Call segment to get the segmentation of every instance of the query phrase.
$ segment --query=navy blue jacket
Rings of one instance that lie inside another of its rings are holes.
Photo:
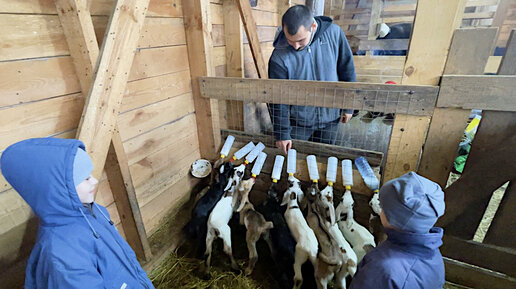
[[[319,15],[316,19],[318,27],[310,45],[299,51],[289,45],[283,31],[278,34],[274,42],[275,48],[269,61],[269,79],[277,79],[309,80],[332,81],[340,81],[355,82],[356,78],[352,52],[345,36],[340,27],[332,23],[331,18]],[[291,125],[306,127],[322,128],[339,118],[341,113],[340,109],[275,104],[271,104],[273,125],[276,140],[290,140]],[[345,113],[351,113],[353,110],[346,110]]]
[[[427,234],[420,234],[404,232],[386,229],[388,239],[366,255],[363,260],[359,263],[357,271],[351,283],[350,289],[438,289],[442,289],[445,281],[444,263],[442,256],[438,248],[442,245],[443,228],[434,227]]]
[[[3,153],[0,161],[3,175],[6,179],[31,207],[40,222],[36,243],[27,262],[25,284],[25,288],[67,288],[101,289],[108,288],[154,288],[147,275],[138,262],[134,253],[128,244],[121,236],[109,218],[109,214],[105,208],[95,203],[89,209],[85,208],[79,199],[73,180],[73,162],[78,147],[85,149],[81,141],[70,139],[42,138],[22,141],[7,148]]]

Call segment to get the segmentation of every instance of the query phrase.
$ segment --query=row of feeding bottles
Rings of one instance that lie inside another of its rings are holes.
[[[255,178],[260,174],[268,154],[264,153],[265,145],[260,142],[256,145],[252,142],[249,142],[232,156],[230,162],[242,159],[245,155],[244,166],[256,160],[251,172],[253,178]],[[379,181],[365,157],[360,157],[355,160],[355,164],[366,185],[376,194],[379,188]],[[341,162],[343,187],[344,186],[346,190],[350,190],[353,185],[353,177],[352,160],[346,159]],[[336,182],[338,166],[338,158],[329,156],[327,164],[326,181],[329,186],[333,186]],[[319,172],[315,155],[308,155],[306,158],[308,168],[309,176],[313,183],[319,182]],[[285,157],[281,155],[276,155],[271,176],[273,183],[277,183],[280,179]],[[295,149],[289,149],[287,156],[287,172],[289,176],[293,176],[296,172],[297,152]],[[220,155],[222,161],[228,155],[235,139],[233,135],[229,135],[226,140],[221,150]]]

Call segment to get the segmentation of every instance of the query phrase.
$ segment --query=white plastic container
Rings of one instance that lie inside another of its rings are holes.
[[[254,165],[251,171],[252,176],[256,178],[260,173],[263,167],[265,161],[267,157],[267,154],[263,152],[260,152]]]
[[[261,152],[262,152],[265,147],[265,146],[263,143],[259,142],[251,151],[246,157],[246,164],[251,163],[255,160],[260,153]]]
[[[273,182],[278,182],[276,181],[280,180],[283,166],[284,162],[284,157],[280,155],[276,155],[274,165],[272,172],[271,179],[272,177]]]
[[[297,151],[294,149],[290,149],[288,150],[287,163],[287,172],[290,176],[292,173],[292,175],[296,173],[296,167],[297,155]]]
[[[342,161],[342,174],[343,184],[346,188],[348,191],[353,185],[353,176],[352,161],[348,159],[346,159]],[[349,185],[349,189],[348,187]]]
[[[238,160],[240,159],[249,153],[255,146],[253,142],[250,142],[247,144],[235,153],[233,157],[234,160]]]
[[[235,139],[234,136],[230,135],[229,134],[221,150],[220,155],[221,153],[221,158],[225,158],[228,155],[233,144]]]
[[[313,182],[317,182],[319,179],[319,175],[317,163],[315,155],[309,155],[306,157],[308,169],[310,178]]]
[[[335,157],[329,157],[328,160],[327,165],[326,180],[330,186],[334,186],[333,185],[336,181],[337,172],[338,164],[338,159]]]

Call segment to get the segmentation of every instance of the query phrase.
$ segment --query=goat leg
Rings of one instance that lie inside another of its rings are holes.
[[[256,243],[258,240],[260,236],[256,232],[252,232],[248,230],[246,233],[246,241],[249,253],[249,262],[248,266],[245,271],[246,276],[247,275],[251,275],[253,271],[258,259],[258,255],[256,247]]]

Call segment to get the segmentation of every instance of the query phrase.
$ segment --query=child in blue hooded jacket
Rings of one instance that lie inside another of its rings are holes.
[[[118,289],[133,288],[155,288],[138,262],[133,251],[116,229],[106,209],[94,202],[94,192],[98,181],[90,175],[93,169],[93,164],[82,143],[73,139],[39,138],[25,140],[12,145],[3,152],[0,162],[2,173],[6,179],[31,207],[40,222],[36,243],[27,262],[25,284],[25,288],[114,288]]]
[[[445,207],[443,191],[439,185],[413,172],[411,172],[388,182],[380,189],[379,195],[382,212],[380,217],[388,239],[366,255],[359,265],[356,273],[351,283],[350,289],[434,289],[443,288],[445,280],[443,259],[439,249],[442,244],[443,228],[433,227],[438,218],[443,215]]]

